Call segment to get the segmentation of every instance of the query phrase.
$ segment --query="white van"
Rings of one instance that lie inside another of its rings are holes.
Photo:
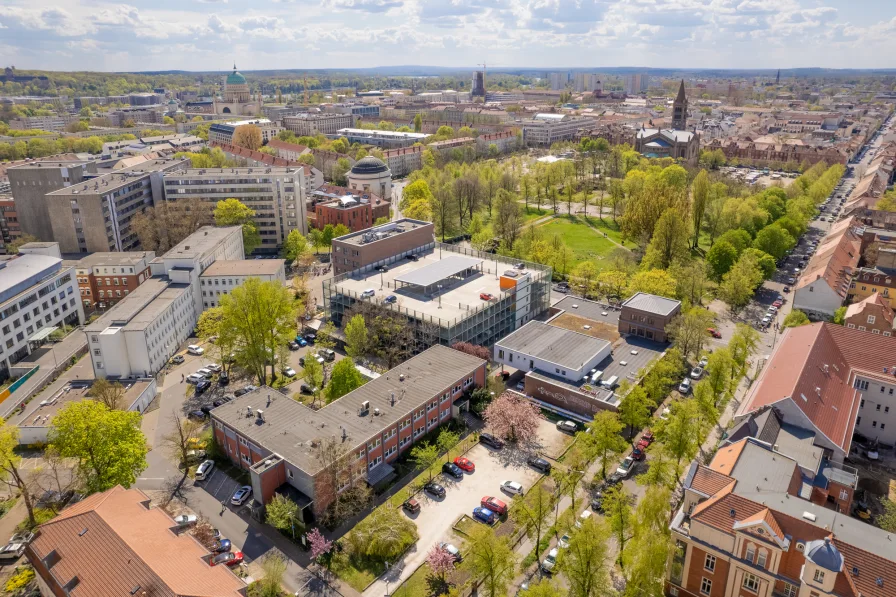
[[[608,389],[614,389],[618,384],[619,379],[618,376],[611,376],[611,377],[601,382],[602,386]]]
[[[597,370],[591,375],[590,382],[592,385],[596,385],[602,376],[603,375],[603,371],[601,370]]]
[[[211,473],[214,467],[214,461],[210,460],[205,460],[198,466],[195,475],[195,479],[198,481],[205,480]]]

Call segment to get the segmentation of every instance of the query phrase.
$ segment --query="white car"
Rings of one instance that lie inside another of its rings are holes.
[[[198,466],[195,475],[196,480],[199,481],[207,479],[210,475],[214,467],[214,461],[210,460],[205,460]]]
[[[541,565],[542,570],[549,573],[553,570],[556,565],[558,554],[558,548],[552,548]]]
[[[204,350],[201,346],[195,345],[190,345],[187,347],[187,351],[189,354],[198,356],[204,354]]]
[[[593,513],[589,510],[585,510],[579,516],[575,523],[575,528],[581,528],[585,521],[591,517]]]
[[[242,486],[235,492],[231,499],[231,505],[242,506],[252,495],[253,491],[251,486]]]
[[[520,483],[513,481],[502,481],[501,488],[505,492],[516,495],[523,495],[523,487]]]
[[[698,364],[698,367],[705,369],[708,364],[708,358],[704,356],[700,360]]]
[[[196,371],[196,375],[200,375],[205,378],[210,378],[213,376],[213,372],[210,369],[206,368],[200,368],[200,369]]]
[[[193,373],[186,377],[186,382],[192,384],[197,384],[206,378],[202,375],[197,373]]]
[[[565,549],[569,547],[570,536],[567,534],[563,534],[558,541],[558,545],[561,549]]]
[[[451,543],[444,542],[440,542],[438,545],[440,549],[445,551],[454,557],[455,561],[458,562],[462,561],[462,556],[459,549]]]
[[[684,395],[688,394],[691,390],[691,379],[685,378],[680,384],[678,388],[679,393]]]
[[[365,289],[365,290],[361,292],[360,297],[361,295],[361,298],[371,297],[375,296],[375,290],[373,289]]]
[[[179,526],[186,526],[195,524],[198,520],[198,517],[195,515],[191,515],[183,514],[185,515],[180,515],[174,518],[175,523]]]
[[[214,373],[219,373],[222,369],[221,365],[216,364],[212,363],[214,364],[208,364],[204,367]]]
[[[615,472],[623,476],[623,478],[628,478],[634,470],[634,459],[630,457],[626,457]]]
[[[296,371],[291,367],[284,367],[282,371],[283,374],[288,377],[295,377],[296,375]]]

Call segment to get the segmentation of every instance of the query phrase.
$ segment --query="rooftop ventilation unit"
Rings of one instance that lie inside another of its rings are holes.
[[[361,405],[360,412],[360,414],[365,414],[370,411],[369,410],[370,405],[369,401],[363,401]]]

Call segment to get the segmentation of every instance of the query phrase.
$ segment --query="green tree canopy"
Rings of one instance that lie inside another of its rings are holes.
[[[242,226],[244,249],[246,255],[251,254],[261,243],[260,235],[253,219],[256,212],[234,197],[217,202],[214,213],[215,225],[220,226]]]
[[[360,387],[366,382],[355,366],[351,357],[346,357],[337,362],[334,366],[330,374],[330,379],[326,389],[326,397],[327,403],[331,402]]]

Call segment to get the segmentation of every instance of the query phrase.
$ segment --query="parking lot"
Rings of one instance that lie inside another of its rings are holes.
[[[527,459],[533,453],[554,450],[570,437],[558,431],[552,423],[543,420],[539,430],[539,441],[523,450],[508,445],[499,451],[481,444],[475,446],[465,455],[477,465],[474,473],[464,473],[464,478],[459,480],[443,475],[433,478],[446,489],[446,497],[438,498],[421,491],[415,496],[421,506],[420,512],[413,514],[402,512],[416,523],[420,538],[401,561],[394,563],[389,572],[365,591],[365,595],[378,596],[386,593],[386,578],[392,588],[409,576],[422,564],[432,546],[442,541],[452,543],[463,550],[462,541],[451,529],[455,522],[464,514],[470,516],[485,495],[495,497],[510,505],[512,498],[500,490],[501,483],[506,480],[521,482],[526,492],[542,474],[525,464]]]

